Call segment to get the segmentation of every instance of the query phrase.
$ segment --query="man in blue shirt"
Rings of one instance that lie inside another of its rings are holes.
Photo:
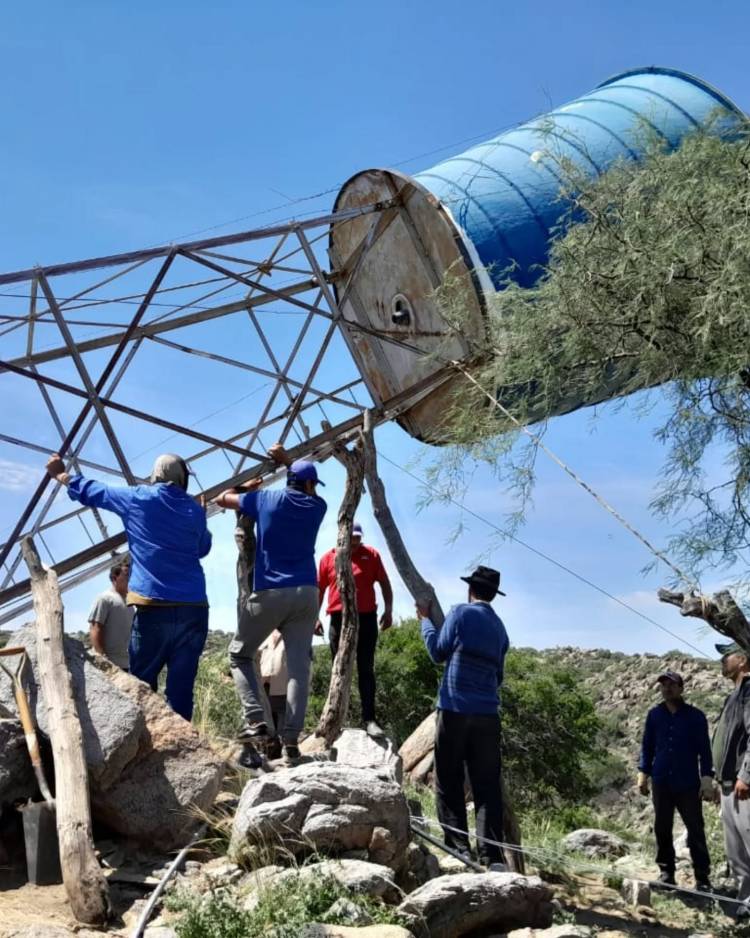
[[[693,864],[696,888],[701,891],[710,891],[710,860],[705,835],[700,794],[709,799],[713,798],[713,770],[711,748],[706,717],[702,711],[686,703],[683,698],[683,679],[677,672],[666,671],[657,678],[663,701],[647,713],[639,763],[638,788],[647,796],[651,777],[653,803],[655,812],[654,829],[657,845],[656,861],[661,870],[660,881],[666,885],[675,885],[675,855],[673,843],[673,826],[675,809],[679,812],[687,830],[687,842]]]
[[[205,579],[200,560],[210,552],[211,540],[204,508],[187,493],[189,469],[179,456],[164,454],[157,458],[148,485],[113,487],[66,472],[63,461],[58,454],[53,454],[46,465],[49,475],[68,488],[69,498],[85,505],[112,511],[121,518],[127,535],[131,562],[127,604],[135,607],[129,650],[130,673],[147,683],[156,691],[160,671],[167,666],[166,698],[172,708],[187,720],[192,718],[194,680],[208,630],[208,608]]]
[[[279,745],[272,737],[273,720],[269,701],[257,671],[256,652],[274,630],[281,632],[286,650],[288,671],[286,719],[283,732],[284,756],[289,763],[299,758],[298,738],[304,724],[309,688],[312,638],[318,612],[317,568],[315,561],[315,545],[318,532],[327,508],[326,502],[316,494],[316,485],[320,483],[314,463],[303,460],[291,462],[282,446],[277,444],[269,452],[276,461],[288,465],[286,489],[259,491],[261,480],[257,479],[246,485],[243,493],[226,490],[215,501],[220,506],[237,510],[255,520],[256,538],[253,591],[240,615],[237,631],[229,649],[231,670],[244,712],[245,726],[239,738],[245,745],[240,762],[249,767],[257,767],[262,763],[255,744],[274,754]]]
[[[490,605],[496,595],[506,595],[499,590],[500,573],[480,565],[470,576],[460,578],[469,584],[468,603],[452,607],[440,631],[429,618],[430,609],[417,605],[424,642],[432,661],[446,665],[439,693],[435,753],[435,782],[438,816],[443,828],[445,843],[458,851],[470,854],[464,790],[465,770],[468,774],[474,800],[478,841],[477,851],[482,862],[497,869],[502,865],[502,848],[488,841],[503,842],[503,811],[501,787],[501,739],[498,690],[502,683],[505,657],[510,643],[504,625]]]

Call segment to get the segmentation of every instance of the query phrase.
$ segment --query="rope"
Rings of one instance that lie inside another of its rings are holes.
[[[430,818],[410,816],[410,821],[416,825],[428,825],[462,835],[468,839],[472,836],[479,842],[526,855],[532,859],[536,856],[548,862],[553,861],[580,872],[592,872],[620,879],[624,878],[647,885],[656,890],[668,890],[709,899],[721,903],[726,903],[738,906],[746,906],[747,902],[719,894],[646,879],[638,875],[637,871],[632,873],[626,869],[600,864],[593,864],[574,859],[560,852],[541,847],[524,847],[495,840],[481,836],[474,830],[466,831],[441,823]]]
[[[684,582],[695,588],[694,581],[625,519],[610,503],[599,494],[566,463],[542,442],[541,437],[530,430],[517,419],[497,398],[484,388],[480,384],[460,362],[455,361],[451,363],[508,419],[522,432],[534,442],[535,446],[539,448],[605,509],[627,530],[635,537],[656,557],[671,569]]]
[[[620,598],[555,558],[518,537],[510,532],[503,529],[490,520],[462,504],[447,493],[443,493],[441,497],[450,502],[467,514],[536,555],[555,566],[642,619],[697,653],[703,658],[711,658],[712,656],[642,612]],[[391,459],[381,452],[378,456],[423,486],[428,486],[427,481]]]

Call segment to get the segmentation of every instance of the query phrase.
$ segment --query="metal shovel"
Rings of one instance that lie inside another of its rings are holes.
[[[0,657],[19,656],[20,660],[14,673],[0,661],[0,668],[11,680],[18,712],[24,732],[27,747],[39,788],[45,801],[35,803],[30,802],[21,809],[23,820],[28,876],[30,882],[36,885],[47,885],[62,882],[56,824],[55,803],[45,778],[35,725],[21,677],[28,658],[24,647],[0,649]]]

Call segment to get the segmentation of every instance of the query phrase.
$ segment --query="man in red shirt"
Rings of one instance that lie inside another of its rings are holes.
[[[363,721],[369,736],[380,737],[385,735],[375,719],[375,689],[374,659],[378,636],[377,603],[374,585],[379,583],[385,607],[380,622],[380,628],[384,631],[392,626],[393,595],[391,585],[378,551],[362,543],[362,525],[355,521],[352,530],[352,566],[356,589],[359,624],[357,648],[357,669]],[[338,651],[342,619],[342,604],[336,581],[335,564],[335,547],[322,556],[319,566],[318,584],[320,606],[328,589],[329,642],[333,658]],[[322,625],[318,621],[317,634],[323,635]]]

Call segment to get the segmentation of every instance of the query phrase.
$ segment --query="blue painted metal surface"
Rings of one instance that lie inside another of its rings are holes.
[[[496,286],[511,263],[517,265],[512,276],[523,286],[531,286],[540,274],[538,266],[546,261],[551,231],[559,221],[565,208],[558,197],[560,186],[559,158],[569,158],[592,173],[601,173],[619,159],[639,159],[651,133],[663,139],[674,148],[685,135],[707,125],[715,133],[741,118],[741,111],[726,97],[699,79],[672,69],[652,67],[623,72],[600,85],[593,91],[541,117],[517,127],[415,176],[447,206],[476,251],[482,265],[488,268]]]

